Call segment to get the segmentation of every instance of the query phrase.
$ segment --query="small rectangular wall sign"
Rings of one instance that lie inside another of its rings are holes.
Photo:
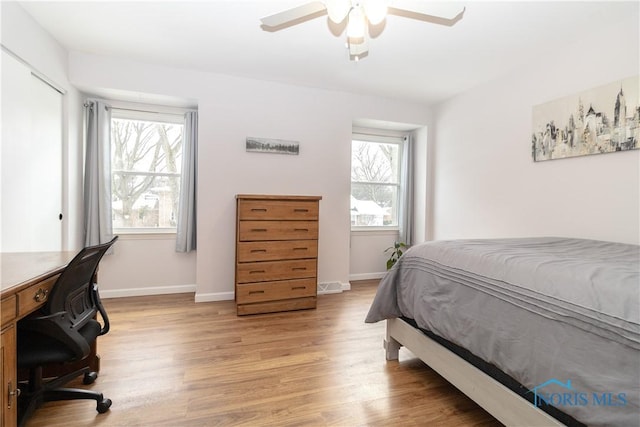
[[[246,152],[273,153],[278,154],[299,155],[299,142],[295,141],[249,137],[246,137]]]
[[[616,81],[609,84],[558,99],[533,107],[532,155],[534,162],[571,157],[639,149],[640,131],[639,75]]]

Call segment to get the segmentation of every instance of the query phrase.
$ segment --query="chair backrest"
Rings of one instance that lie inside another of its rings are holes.
[[[94,278],[100,261],[106,252],[119,237],[115,236],[111,241],[106,243],[84,248],[71,260],[54,285],[48,299],[41,312],[46,315],[65,311],[73,328],[78,328],[95,316],[97,310],[95,298],[93,294]]]

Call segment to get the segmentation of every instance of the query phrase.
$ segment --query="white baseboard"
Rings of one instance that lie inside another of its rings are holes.
[[[196,284],[190,284],[188,285],[163,286],[157,287],[134,288],[109,290],[100,289],[100,295],[102,299],[140,296],[185,293],[196,293]]]
[[[198,293],[196,289],[196,284],[190,285],[183,285],[139,288],[133,288],[118,290],[100,290],[100,294],[103,299],[139,296],[157,295],[181,293],[195,293],[194,301],[197,303],[202,302],[209,302],[234,300],[235,296],[234,292]],[[346,282],[329,282],[318,284],[318,295],[327,294],[340,293],[351,289],[350,283]]]
[[[364,280],[379,279],[383,278],[386,274],[386,272],[378,272],[376,273],[351,274],[349,277],[349,280],[357,281],[360,280]]]
[[[195,298],[196,303],[204,302],[227,301],[235,299],[235,292],[216,292],[214,293],[196,293]]]

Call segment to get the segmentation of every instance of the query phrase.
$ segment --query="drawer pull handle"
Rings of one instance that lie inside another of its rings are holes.
[[[305,267],[293,267],[292,270],[295,271],[303,271],[308,269]]]
[[[300,251],[302,250],[305,251],[309,249],[306,247],[296,247],[292,249],[295,251]]]
[[[255,228],[250,230],[253,232],[265,232],[268,230],[263,228],[259,229]]]
[[[34,300],[39,303],[45,301],[48,295],[49,291],[48,289],[39,288],[34,296]]]
[[[293,210],[295,211],[293,212],[300,212],[305,213],[310,211],[308,209],[298,208]]]
[[[259,274],[267,272],[264,270],[252,270],[254,271],[250,271],[249,274]]]
[[[268,210],[265,208],[252,208],[251,211],[254,212],[265,212]]]
[[[255,291],[249,291],[249,295],[256,294],[263,294],[266,292],[263,290],[257,290]]]
[[[306,228],[295,228],[294,231],[299,232],[307,232],[310,230]]]
[[[291,290],[305,290],[306,288],[306,286],[295,286],[291,287]]]
[[[252,248],[251,253],[265,253],[268,251],[265,249],[253,249]]]

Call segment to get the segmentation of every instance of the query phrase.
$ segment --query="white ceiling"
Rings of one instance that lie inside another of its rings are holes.
[[[68,50],[121,57],[146,62],[300,85],[382,96],[433,104],[531,63],[545,60],[545,53],[579,40],[587,31],[601,31],[633,13],[638,16],[638,2],[557,2],[493,2],[475,1],[459,2],[466,7],[465,17],[452,28],[388,15],[383,31],[370,41],[368,57],[358,62],[349,62],[343,35],[333,35],[326,15],[277,32],[262,31],[260,24],[261,17],[303,4],[306,0],[211,0],[193,2],[183,1],[79,1],[19,2],[30,15]]]

